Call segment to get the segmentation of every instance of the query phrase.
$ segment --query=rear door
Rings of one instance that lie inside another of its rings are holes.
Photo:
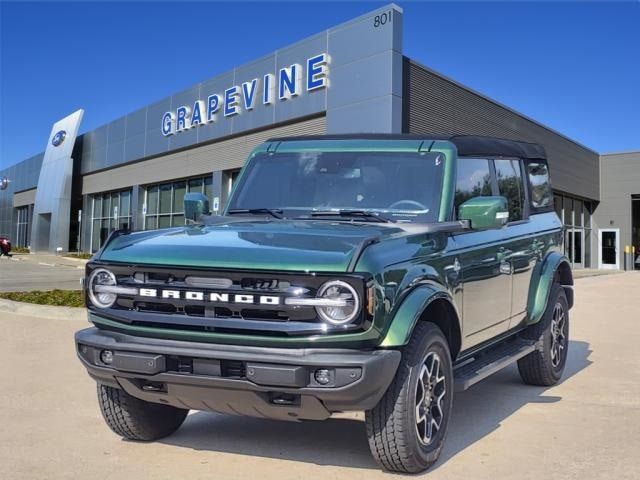
[[[508,200],[509,210],[509,217],[507,225],[503,230],[505,241],[505,254],[511,268],[512,287],[511,310],[510,316],[525,317],[530,281],[540,248],[538,244],[541,240],[537,236],[534,224],[529,220],[528,195],[523,176],[523,165],[519,159],[494,159],[494,165],[496,174],[498,193]]]

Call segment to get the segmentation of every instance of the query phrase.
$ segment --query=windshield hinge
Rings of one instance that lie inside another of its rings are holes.
[[[430,140],[426,141],[423,141],[419,147],[417,152],[430,152],[435,142],[436,141]]]
[[[266,152],[271,154],[275,153],[282,142],[271,142],[268,146]]]

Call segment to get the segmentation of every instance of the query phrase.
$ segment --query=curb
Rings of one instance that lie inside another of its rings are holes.
[[[71,260],[71,261],[83,264],[85,264],[91,259],[86,259],[70,257],[66,256],[60,256],[57,258],[61,258],[65,260]]]
[[[87,321],[87,313],[85,308],[81,308],[57,306],[41,305],[20,302],[4,299],[0,299],[0,313],[12,313],[22,315],[33,316],[43,318],[69,320],[74,320]]]

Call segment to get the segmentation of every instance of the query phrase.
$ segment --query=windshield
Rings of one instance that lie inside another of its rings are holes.
[[[270,209],[280,211],[285,218],[323,217],[317,213],[346,211],[369,212],[379,214],[394,221],[437,222],[443,172],[444,154],[421,152],[294,152],[272,154],[262,153],[257,155],[247,164],[231,199],[227,211]],[[359,215],[359,221],[368,221],[367,215]]]

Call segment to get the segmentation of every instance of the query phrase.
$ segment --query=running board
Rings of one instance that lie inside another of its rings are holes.
[[[454,369],[455,391],[463,391],[475,384],[513,363],[532,352],[536,349],[536,342],[519,338],[507,342],[478,355],[475,359],[464,363]]]

